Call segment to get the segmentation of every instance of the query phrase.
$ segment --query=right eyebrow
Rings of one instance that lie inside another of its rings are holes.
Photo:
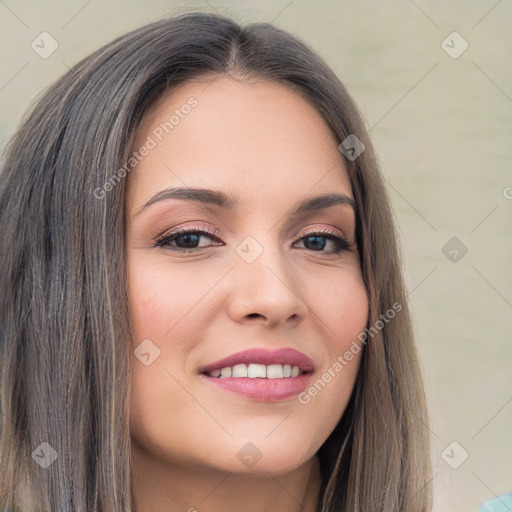
[[[226,209],[234,209],[241,203],[237,196],[231,196],[220,191],[207,189],[193,188],[174,187],[162,190],[149,199],[146,203],[139,208],[135,214],[136,216],[151,205],[159,201],[167,199],[181,199],[211,204]]]

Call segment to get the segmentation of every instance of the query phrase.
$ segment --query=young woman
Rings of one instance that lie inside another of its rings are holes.
[[[1,293],[0,300],[0,510],[45,512],[66,511],[279,511],[424,512],[431,509],[429,440],[424,397],[408,312],[392,216],[372,145],[358,111],[343,85],[320,57],[293,36],[268,24],[241,25],[217,14],[189,13],[145,26],[113,41],[76,65],[41,97],[8,145],[0,179]]]

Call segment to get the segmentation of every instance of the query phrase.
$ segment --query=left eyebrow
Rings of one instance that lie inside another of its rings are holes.
[[[344,194],[336,193],[324,195],[307,198],[296,205],[291,211],[289,215],[292,216],[296,216],[301,214],[324,209],[340,204],[345,205],[349,205],[356,213],[357,209],[357,203],[352,199]]]
[[[240,200],[238,196],[234,195],[228,195],[223,192],[215,190],[195,188],[169,188],[158,192],[136,211],[135,216],[153,204],[160,201],[168,199],[179,199],[193,201],[217,206],[224,209],[234,209],[240,205]],[[304,199],[293,207],[289,214],[291,217],[310,212],[325,209],[339,204],[348,205],[356,212],[357,207],[356,202],[352,198],[340,193],[329,194],[311,197]]]

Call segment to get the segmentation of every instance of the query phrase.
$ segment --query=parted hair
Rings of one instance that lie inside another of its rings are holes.
[[[242,24],[227,16],[190,11],[152,23],[120,37],[85,58],[40,95],[5,148],[0,179],[0,510],[15,512],[134,512],[129,422],[132,353],[130,321],[126,287],[125,244],[125,181],[115,174],[129,158],[136,131],[148,107],[165,91],[193,79],[229,75],[275,81],[299,93],[320,113],[339,143],[353,133],[366,147],[357,159],[345,159],[357,209],[356,236],[363,278],[369,298],[369,328],[394,304],[402,305],[400,312],[365,343],[358,375],[348,406],[333,432],[318,451],[322,480],[319,508],[322,512],[426,512],[431,510],[431,476],[427,411],[405,289],[396,229],[379,164],[365,125],[346,88],[322,58],[294,35],[267,23]],[[43,470],[32,455],[45,442],[59,455],[57,461]],[[99,198],[97,191],[114,177],[116,184]]]

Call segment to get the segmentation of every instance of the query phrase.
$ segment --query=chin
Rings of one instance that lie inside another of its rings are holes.
[[[305,463],[315,455],[315,450],[306,453],[295,443],[291,443],[289,438],[285,440],[279,440],[276,444],[265,440],[258,440],[239,443],[235,441],[236,448],[226,447],[222,454],[212,454],[211,466],[218,470],[242,474],[248,474],[256,476],[268,477],[269,473],[276,477],[293,471]]]

